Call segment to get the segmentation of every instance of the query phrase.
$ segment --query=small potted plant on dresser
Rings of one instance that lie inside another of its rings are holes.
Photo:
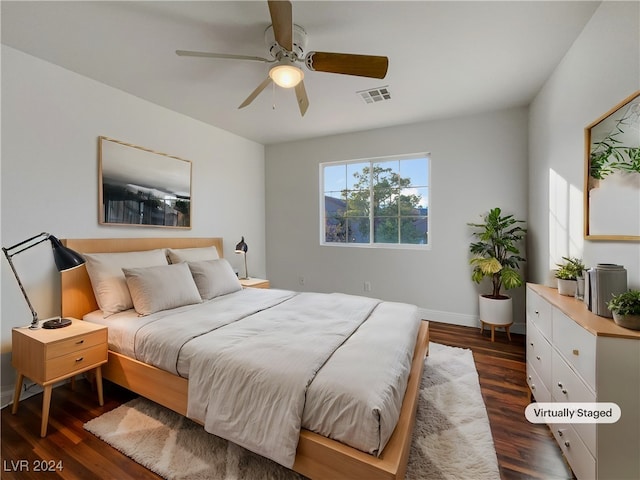
[[[479,295],[479,307],[481,330],[486,323],[491,327],[492,339],[494,339],[494,330],[496,326],[504,327],[509,337],[509,327],[513,322],[512,297],[501,293],[502,287],[506,290],[518,287],[523,284],[523,279],[519,272],[519,264],[526,260],[520,255],[519,246],[526,233],[526,229],[522,225],[524,220],[517,220],[511,215],[502,216],[501,208],[493,208],[484,217],[484,223],[477,224],[469,222],[468,226],[476,228],[472,235],[479,240],[470,244],[470,251],[473,255],[469,262],[473,266],[472,280],[477,283],[481,282],[483,278],[490,277],[492,284],[492,293]]]
[[[576,296],[577,282],[578,277],[582,277],[585,267],[581,259],[573,257],[562,257],[564,262],[556,265],[559,267],[556,273],[556,277],[558,281],[558,292],[560,295],[571,296]]]
[[[614,321],[619,325],[625,328],[636,330],[640,330],[640,290],[629,290],[629,291],[616,295],[614,295],[607,305],[613,314]]]

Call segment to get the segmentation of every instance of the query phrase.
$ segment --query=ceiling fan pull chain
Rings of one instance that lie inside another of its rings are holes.
[[[272,83],[272,110],[276,111],[276,100],[275,98],[276,94],[275,83]]]

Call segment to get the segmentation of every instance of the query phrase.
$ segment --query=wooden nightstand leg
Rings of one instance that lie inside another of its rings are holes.
[[[48,417],[49,417],[50,405],[52,390],[52,385],[44,385],[43,400],[42,414],[41,431],[41,437],[45,437],[47,433]]]
[[[96,377],[95,380],[98,393],[99,405],[102,406],[104,405],[103,390],[103,384],[102,379],[101,366],[97,366],[95,373]]]
[[[24,378],[24,374],[18,374],[16,381],[12,409],[12,414],[17,414],[18,409],[23,382]]]

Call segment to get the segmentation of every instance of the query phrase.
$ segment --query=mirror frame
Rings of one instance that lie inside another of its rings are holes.
[[[620,102],[585,128],[585,164],[584,197],[584,238],[588,240],[640,241],[640,235],[623,234],[614,231],[607,233],[592,234],[591,201],[591,190],[598,187],[601,182],[606,181],[605,177],[613,173],[613,169],[622,170],[619,166],[633,162],[634,166],[631,174],[640,176],[640,171],[636,170],[640,164],[640,133],[637,141],[632,141],[633,145],[624,144],[618,145],[614,136],[625,132],[624,127],[628,126],[629,116],[633,115],[632,122],[633,128],[640,132],[640,89]],[[595,131],[598,127],[607,128],[607,135],[602,139],[593,139]],[[602,152],[603,145],[613,145],[615,153]],[[633,150],[633,159],[629,155],[630,150],[622,150],[622,147]],[[600,155],[595,151],[600,148]],[[613,128],[608,127],[614,122]],[[640,188],[638,193],[640,201]],[[635,112],[629,112],[633,108]]]
[[[192,162],[181,158],[100,135],[98,149],[98,182],[99,186],[98,219],[100,225],[121,226],[157,227],[187,229],[192,229]],[[134,216],[131,208],[124,212],[119,220],[113,220],[117,214],[107,215],[110,193],[120,193],[119,206],[123,206],[124,202],[137,203],[138,221],[130,221]]]

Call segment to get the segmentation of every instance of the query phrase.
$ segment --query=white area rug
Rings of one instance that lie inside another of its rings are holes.
[[[425,363],[416,422],[406,478],[411,480],[424,479],[458,479],[491,480],[500,478],[494,445],[471,351],[432,343]],[[134,460],[167,479],[247,480],[274,479],[292,480],[303,478],[295,473],[273,462],[205,432],[201,426],[142,397],[129,402],[86,423],[84,428]]]

